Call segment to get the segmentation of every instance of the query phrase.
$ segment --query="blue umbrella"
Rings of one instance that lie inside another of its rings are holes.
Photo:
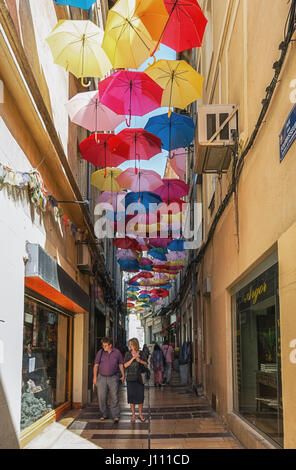
[[[153,266],[149,266],[143,265],[140,264],[140,269],[143,270],[149,271],[153,271]]]
[[[154,258],[162,261],[166,261],[167,259],[165,255],[165,254],[162,253],[155,250],[149,250],[148,253],[150,256]]]
[[[134,292],[138,291],[139,289],[139,287],[133,286],[129,286],[128,284],[127,289],[128,290]]]
[[[185,250],[184,245],[185,240],[181,239],[175,239],[167,246],[168,250],[173,251],[183,251]]]
[[[137,297],[140,299],[150,299],[150,295],[146,294],[142,294]]]
[[[91,6],[95,3],[95,0],[55,0],[55,3],[58,5],[67,5],[83,9],[88,10],[89,10]]]
[[[137,260],[118,260],[119,265],[122,270],[127,271],[135,270],[139,269],[139,264]]]
[[[128,192],[124,199],[125,207],[126,208],[131,204],[135,203],[139,203],[143,205],[146,209],[149,209],[149,204],[160,204],[162,201],[161,197],[154,193],[147,191],[143,191],[145,192]]]
[[[170,156],[170,151],[174,149],[188,147],[194,138],[195,128],[194,121],[188,116],[176,113],[172,113],[170,118],[168,117],[168,113],[154,116],[149,119],[145,127],[146,130],[158,136],[162,141],[162,148],[169,151],[169,158]]]

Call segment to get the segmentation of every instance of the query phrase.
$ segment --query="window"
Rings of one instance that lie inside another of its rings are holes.
[[[30,298],[25,298],[24,319],[23,353],[22,384],[21,430],[29,426],[49,412],[70,399],[68,395],[69,361],[69,340],[68,335],[70,318],[60,313],[49,306],[48,307]]]
[[[233,298],[234,320],[233,349],[235,380],[234,394],[235,400],[234,406],[236,411],[256,427],[282,446],[283,440],[283,425],[281,379],[280,327],[279,314],[278,287],[278,264],[275,264],[238,291]]]

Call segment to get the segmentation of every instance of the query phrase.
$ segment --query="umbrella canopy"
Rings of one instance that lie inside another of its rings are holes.
[[[187,253],[183,251],[172,251],[168,253],[167,253],[166,257],[168,261],[171,261],[186,260],[187,256]]]
[[[203,77],[196,71],[184,60],[167,60],[161,59],[146,69],[145,72],[149,76],[164,89],[161,104],[164,107],[174,107],[184,109],[194,101],[198,100],[202,97]]]
[[[179,148],[181,149],[177,149],[172,152],[171,153],[170,165],[173,170],[179,178],[183,180],[185,179],[186,171],[186,160],[187,154],[185,149],[183,148]]]
[[[168,18],[168,13],[162,1],[156,0],[118,0],[108,13],[103,43],[103,47],[109,57],[114,68],[132,68],[136,69],[151,55],[152,51],[158,47],[156,42],[160,36],[164,28]]]
[[[138,170],[136,175],[133,168],[129,168],[124,171],[117,177],[117,181],[120,186],[125,187],[135,192],[147,191],[151,191],[151,192],[157,188],[162,184],[162,180],[159,174],[152,170]]]
[[[127,302],[126,305],[129,309],[130,308],[134,307],[134,303],[131,302]]]
[[[110,139],[109,144],[111,151],[124,156],[128,160],[147,160],[161,152],[161,139],[155,135],[140,128],[136,128],[132,129],[126,128]]]
[[[131,271],[138,270],[139,268],[139,264],[137,260],[123,260],[119,259],[118,262],[120,266],[121,270],[127,271]]]
[[[195,127],[193,120],[188,116],[182,114],[172,113],[170,117],[169,118],[167,113],[154,116],[149,119],[145,127],[146,130],[158,136],[162,142],[162,148],[171,152],[171,150],[183,147],[188,147],[193,140],[194,139]]]
[[[152,260],[148,258],[143,258],[145,257],[141,258],[139,261],[139,264],[142,266],[149,266],[153,264]]]
[[[172,239],[170,238],[149,238],[149,246],[154,247],[152,248],[159,247],[166,247],[171,243]]]
[[[148,251],[148,253],[151,257],[162,261],[166,261],[166,255],[162,253],[160,253],[154,249],[152,249]]]
[[[125,212],[124,199],[127,193],[125,191],[115,192],[107,191],[103,191],[100,195],[97,200],[98,203],[102,204],[106,204],[106,209],[110,209],[111,208],[107,206],[111,205],[116,213],[123,213]],[[113,219],[114,217],[114,211],[113,213]]]
[[[120,156],[115,153],[111,152],[108,143],[109,139],[111,138],[113,134],[107,134],[102,133],[98,134],[93,134],[88,137],[79,144],[79,146],[82,158],[88,161],[97,167],[116,167],[121,164],[125,161],[124,157]]]
[[[142,205],[147,209],[149,209],[149,205],[152,204],[159,204],[163,201],[159,195],[153,193],[153,192],[144,191],[142,192],[128,192],[124,200],[125,206],[127,209],[129,205],[134,203],[138,203]]]
[[[46,39],[49,45],[55,63],[62,66],[78,78],[83,77],[98,77],[102,78],[113,68],[104,50],[102,49],[101,44],[103,37],[103,31],[97,27],[94,23],[88,20],[60,20],[54,29]]]
[[[121,169],[105,167],[105,169],[96,171],[97,172],[92,173],[91,178],[91,184],[96,187],[102,191],[120,192],[123,188],[120,187],[116,181],[116,177],[123,171]]]
[[[135,251],[131,249],[121,249],[117,251],[116,255],[117,259],[126,260],[130,260],[137,259],[138,257],[138,253]]]
[[[163,91],[161,87],[144,72],[121,70],[114,73],[100,82],[99,83],[99,93],[101,102],[118,114],[130,116],[128,126],[130,126],[131,116],[141,116],[152,111],[161,106],[161,102]]]
[[[202,11],[197,1],[195,0],[164,0],[165,6],[170,16],[161,39],[161,42],[179,53],[179,52],[201,46],[205,29],[207,24],[207,20]]]
[[[185,240],[181,239],[175,239],[167,246],[168,250],[173,251],[183,251],[185,249],[184,246]]]
[[[141,288],[134,286],[128,286],[128,290],[132,292],[136,292]]]
[[[162,184],[159,188],[155,188],[154,192],[157,194],[163,199],[170,201],[170,198],[181,198],[188,195],[190,187],[184,181],[177,179],[172,179],[168,178],[162,180]]]
[[[58,5],[67,5],[83,9],[87,10],[91,8],[91,7],[95,2],[97,0],[55,0],[55,3]]]
[[[105,131],[112,131],[125,120],[125,116],[118,115],[100,102],[98,91],[91,91],[89,92],[79,93],[72,97],[65,106],[72,122],[85,128],[92,132]]]
[[[130,237],[127,237],[123,238],[119,238],[114,240],[113,243],[117,248],[120,248],[128,250],[128,249],[132,250],[136,250],[138,251],[140,247],[137,241],[137,240],[129,238]]]

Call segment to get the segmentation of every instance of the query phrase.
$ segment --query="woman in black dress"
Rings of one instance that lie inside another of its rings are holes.
[[[127,392],[128,402],[131,408],[132,414],[131,422],[134,423],[136,418],[135,415],[135,405],[137,404],[139,408],[139,418],[142,422],[146,421],[142,414],[143,409],[144,395],[144,385],[142,380],[141,371],[141,366],[147,367],[148,363],[146,357],[140,349],[138,340],[134,338],[129,341],[129,346],[130,350],[125,355],[124,362],[124,366],[126,370]]]

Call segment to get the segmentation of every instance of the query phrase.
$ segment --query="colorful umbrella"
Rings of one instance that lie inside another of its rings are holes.
[[[118,262],[120,266],[121,270],[128,271],[135,271],[139,269],[139,264],[137,260],[123,260],[119,259]]]
[[[168,13],[162,1],[156,0],[119,0],[111,9],[108,14],[103,43],[103,47],[109,57],[114,68],[132,68],[136,69],[151,55],[152,51],[158,47],[156,42],[160,36],[164,28],[168,18]]]
[[[179,148],[181,149],[177,149],[172,152],[171,153],[170,165],[173,170],[180,179],[185,180],[186,170],[186,160],[187,154],[185,149],[183,148]]]
[[[175,239],[167,246],[168,250],[173,251],[183,251],[185,249],[184,246],[185,240],[181,239]]]
[[[128,286],[128,290],[132,292],[136,292],[140,289],[138,287],[134,286]]]
[[[100,102],[98,91],[89,91],[91,92],[78,93],[69,100],[66,106],[69,116],[72,122],[85,128],[92,132],[105,131],[112,131],[125,120],[125,116],[118,115]]]
[[[159,205],[162,201],[161,197],[159,195],[155,194],[152,192],[145,191],[143,192],[128,192],[124,200],[125,206],[127,209],[130,204],[138,203],[142,205],[147,209],[151,209],[154,207],[148,207],[152,204],[155,205]]]
[[[115,192],[107,191],[103,191],[100,195],[97,200],[98,203],[102,204],[106,204],[106,209],[110,209],[111,208],[107,205],[111,205],[116,213],[116,217],[120,213],[125,213],[125,210],[124,199],[127,193],[125,191]],[[112,220],[114,217],[114,212],[112,212],[113,215]],[[118,217],[115,218],[118,219]]]
[[[190,187],[183,181],[178,179],[174,179],[166,178],[162,180],[162,184],[159,188],[155,188],[154,192],[160,196],[163,200],[168,200],[169,203],[171,197],[172,198],[181,198],[188,195]]]
[[[129,115],[128,127],[130,126],[131,116],[141,116],[154,110],[160,106],[162,97],[163,89],[150,78],[146,73],[134,71],[121,70],[114,73],[100,82],[99,83],[99,93],[101,102],[118,114],[123,115]]]
[[[137,129],[128,129],[123,130],[116,135],[115,134],[109,142],[110,149],[116,153],[122,155],[124,155],[127,160],[148,160],[155,155],[161,152],[161,139],[151,133],[139,128]]]
[[[168,253],[167,253],[166,257],[168,261],[186,260],[187,256],[187,253],[183,251],[172,251]]]
[[[142,266],[149,266],[153,264],[152,260],[148,258],[143,258],[145,257],[141,258],[139,261],[139,264]]]
[[[196,71],[184,60],[167,60],[161,59],[146,69],[145,72],[149,76],[164,89],[161,104],[164,107],[185,109],[188,105],[202,97],[202,90],[204,78]]]
[[[93,134],[88,137],[79,144],[79,146],[82,158],[88,161],[97,167],[116,167],[121,164],[125,161],[124,157],[120,156],[115,153],[111,152],[108,143],[109,139],[114,135],[112,134],[99,133],[101,134]]]
[[[157,49],[159,42],[161,42],[179,53],[182,51],[201,46],[205,29],[206,28],[207,20],[196,0],[164,0],[165,5],[169,15],[165,28],[163,30],[156,47]]]
[[[67,5],[83,9],[88,10],[89,10],[96,0],[55,0],[55,3],[58,5]]]
[[[117,178],[117,181],[120,186],[125,187],[130,190],[134,192],[150,191],[152,192],[162,184],[162,180],[159,174],[152,170],[138,170],[136,175],[133,168],[128,168],[121,173]]]
[[[67,70],[74,74],[78,78],[82,78],[83,85],[83,77],[98,77],[103,78],[113,68],[104,50],[102,49],[101,44],[103,37],[103,31],[96,26],[93,22],[86,20],[60,20],[54,29],[46,39],[49,45],[55,63],[62,66]],[[89,83],[85,85],[83,86],[89,86]]]
[[[105,169],[96,171],[97,172],[92,173],[91,178],[91,184],[96,187],[102,191],[120,192],[121,190],[126,188],[121,188],[116,181],[116,177],[123,171],[121,169],[105,167]]]
[[[163,248],[168,246],[168,244],[170,244],[172,240],[172,238],[149,238],[149,246],[154,247],[152,248],[159,247],[163,247]]]
[[[160,253],[154,249],[152,249],[148,251],[148,254],[152,257],[156,259],[166,261],[166,255],[161,253]]]
[[[138,257],[138,253],[135,251],[131,249],[121,249],[117,251],[116,255],[117,259],[126,260],[130,260],[137,259]]]
[[[194,139],[195,127],[193,120],[189,116],[182,114],[172,113],[169,118],[167,113],[154,116],[149,119],[145,127],[146,130],[158,136],[162,142],[162,148],[169,151],[169,156],[171,159],[171,150],[183,147],[188,147],[193,140]]]
[[[139,247],[140,248],[138,243],[137,240],[129,238],[130,237],[126,237],[124,238],[118,238],[113,241],[113,244],[118,248],[135,250],[139,251]]]
[[[129,308],[130,308],[134,307],[134,303],[131,302],[127,302],[126,306]]]

